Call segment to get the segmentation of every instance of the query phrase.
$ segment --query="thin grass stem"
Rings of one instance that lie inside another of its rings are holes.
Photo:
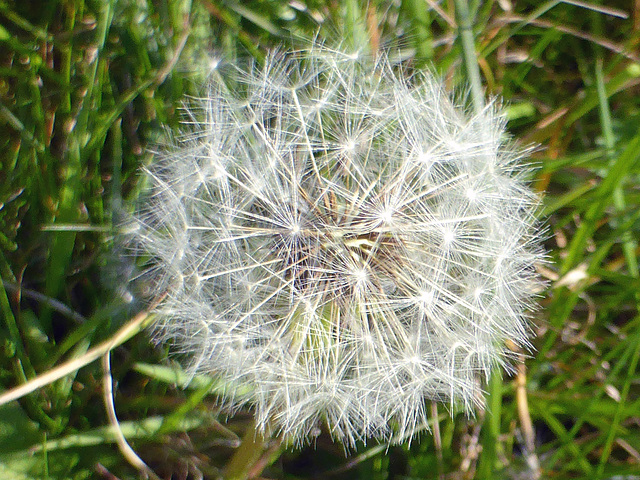
[[[137,315],[121,328],[109,339],[95,347],[89,350],[83,356],[71,360],[38,376],[19,386],[1,394],[0,397],[0,406],[21,398],[26,395],[53,382],[62,378],[91,363],[116,347],[120,345],[136,335],[146,327],[152,323],[154,316],[150,315],[146,310]]]
[[[458,32],[462,49],[467,78],[470,84],[472,100],[474,109],[477,113],[481,112],[484,107],[484,95],[478,62],[477,53],[475,47],[475,41],[473,32],[472,21],[468,4],[466,0],[455,0],[456,6],[456,14],[458,25]]]

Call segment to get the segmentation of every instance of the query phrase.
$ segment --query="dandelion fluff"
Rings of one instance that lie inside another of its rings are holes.
[[[470,409],[481,400],[479,386],[495,367],[508,365],[509,353],[505,341],[527,346],[527,317],[536,283],[533,265],[541,257],[534,215],[539,202],[524,181],[519,152],[505,137],[504,121],[492,105],[474,116],[454,101],[430,74],[398,75],[384,56],[374,60],[315,47],[297,54],[270,53],[263,66],[250,66],[211,84],[207,96],[192,103],[185,133],[147,170],[152,192],[135,215],[134,241],[139,254],[148,259],[154,295],[166,294],[158,308],[157,337],[191,360],[191,371],[216,375],[229,385],[223,400],[231,410],[244,405],[253,406],[258,424],[304,444],[324,421],[333,437],[348,444],[371,437],[386,440],[405,438],[427,421],[425,401],[436,400]]]

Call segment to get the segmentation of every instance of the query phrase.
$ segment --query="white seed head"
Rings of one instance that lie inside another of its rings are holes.
[[[294,54],[271,53],[261,67],[254,65],[212,83],[207,96],[190,108],[188,131],[147,171],[152,191],[134,217],[138,225],[132,234],[138,253],[148,259],[156,296],[167,293],[158,308],[158,339],[173,342],[176,351],[187,354],[192,371],[213,374],[227,382],[226,404],[231,410],[247,404],[254,408],[258,424],[304,444],[324,421],[333,437],[349,444],[371,437],[385,440],[404,439],[427,422],[426,401],[437,400],[471,409],[479,402],[481,381],[510,357],[505,341],[527,346],[527,318],[535,288],[534,263],[541,258],[535,216],[538,200],[526,184],[518,162],[522,155],[504,136],[504,121],[493,106],[473,115],[452,100],[430,74],[398,74],[383,55],[376,60],[316,47]]]

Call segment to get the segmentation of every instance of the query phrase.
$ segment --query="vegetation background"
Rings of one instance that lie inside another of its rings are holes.
[[[276,479],[404,479],[539,478],[640,479],[640,284],[637,259],[640,218],[640,1],[432,0],[280,0],[0,0],[0,317],[0,396],[0,479],[127,479],[139,477],[116,425],[154,474],[164,479],[232,478],[230,463],[244,461],[237,454],[252,438],[250,411],[227,418],[216,411],[216,378],[198,377],[185,387],[185,376],[163,347],[154,345],[142,330],[146,318],[135,315],[144,309],[125,289],[131,261],[117,247],[118,214],[132,208],[142,188],[138,169],[153,160],[152,147],[162,140],[164,129],[178,129],[185,97],[203,93],[207,77],[219,63],[253,55],[259,62],[269,47],[294,45],[301,39],[366,39],[373,49],[394,45],[412,68],[432,68],[454,89],[466,84],[472,69],[465,69],[464,56],[476,59],[487,95],[503,97],[511,132],[525,145],[537,143],[535,188],[545,193],[542,217],[550,229],[546,244],[551,262],[539,269],[548,282],[535,323],[535,352],[527,352],[515,376],[495,376],[488,385],[487,409],[471,419],[433,404],[434,423],[409,445],[363,445],[347,455],[323,433],[311,447],[294,451],[273,441],[246,463],[243,475]],[[71,361],[70,373],[50,383],[37,384],[33,379]],[[104,409],[112,379],[118,421]],[[9,402],[4,394],[20,384],[33,391]],[[98,360],[106,351],[113,362],[109,372]]]

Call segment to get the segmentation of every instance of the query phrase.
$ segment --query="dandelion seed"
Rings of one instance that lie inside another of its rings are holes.
[[[495,367],[507,365],[509,354],[504,342],[527,346],[527,323],[536,279],[532,265],[541,258],[534,214],[539,201],[526,185],[519,152],[504,135],[504,121],[491,106],[475,116],[454,102],[428,73],[409,77],[396,73],[384,55],[375,60],[317,46],[297,54],[270,54],[262,66],[237,69],[228,82],[213,83],[208,96],[194,103],[187,132],[148,170],[152,193],[135,215],[131,236],[141,256],[147,257],[155,294],[168,292],[158,308],[157,339],[170,342],[191,361],[191,371],[217,375],[229,385],[222,401],[232,410],[248,405],[254,409],[259,428],[271,428],[301,444],[310,439],[324,422],[333,437],[348,444],[371,437],[400,441],[428,422],[425,401],[436,400],[470,409],[478,403],[480,383]]]

